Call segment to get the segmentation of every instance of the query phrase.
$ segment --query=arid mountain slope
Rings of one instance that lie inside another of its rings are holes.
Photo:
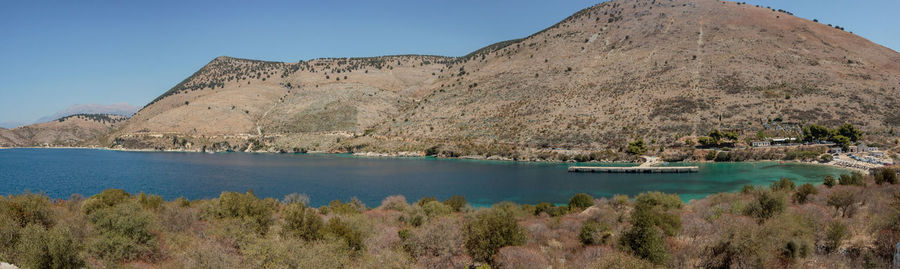
[[[764,128],[763,123],[776,119],[797,124],[819,123],[829,125],[851,122],[871,133],[885,132],[892,126],[900,126],[900,90],[900,54],[848,32],[781,12],[759,7],[712,0],[615,0],[587,8],[551,27],[526,38],[498,43],[460,58],[414,55],[343,59],[320,59],[289,64],[219,57],[140,111],[115,133],[117,145],[127,147],[173,147],[172,137],[187,139],[193,145],[233,148],[260,147],[283,149],[400,151],[421,150],[435,146],[450,149],[480,145],[500,146],[511,150],[558,148],[590,150],[621,147],[628,139],[644,138],[653,145],[669,145],[683,136],[705,133],[713,129],[733,129],[749,136]]]
[[[102,141],[103,136],[107,135],[113,127],[127,119],[127,117],[118,115],[96,114],[78,114],[61,118],[53,121],[24,126],[11,129],[0,129],[0,146],[13,147],[44,146],[100,146],[107,143]]]

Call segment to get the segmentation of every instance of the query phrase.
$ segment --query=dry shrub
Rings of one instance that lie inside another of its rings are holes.
[[[188,231],[193,223],[199,220],[199,213],[197,209],[188,207],[182,207],[179,205],[169,204],[164,206],[158,215],[161,225],[166,231],[178,233]]]
[[[304,242],[300,240],[292,239],[280,239],[276,236],[271,239],[259,239],[254,241],[245,248],[241,249],[244,258],[243,265],[244,268],[343,268],[349,265],[351,255],[345,245],[338,241],[334,241],[326,240],[322,241]]]
[[[176,257],[174,268],[234,268],[240,265],[240,256],[236,249],[223,245],[211,240],[202,240],[191,245],[183,249],[184,251],[175,255]]]
[[[499,268],[535,269],[542,269],[550,267],[550,261],[538,250],[521,246],[508,246],[500,249],[494,259],[494,264]]]
[[[393,210],[402,211],[406,209],[409,205],[407,201],[403,195],[396,195],[392,196],[387,196],[381,203],[379,209],[388,210]]]
[[[462,232],[462,224],[458,218],[451,216],[435,219],[412,231],[408,237],[403,242],[403,246],[416,260],[419,265],[425,268],[444,268],[457,266],[453,261],[452,257],[464,254],[463,246],[465,238]]]

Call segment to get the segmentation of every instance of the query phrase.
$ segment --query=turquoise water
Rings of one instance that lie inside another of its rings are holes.
[[[700,198],[712,193],[738,191],[744,184],[767,185],[782,177],[794,178],[799,183],[820,183],[824,175],[836,175],[847,172],[837,168],[805,164],[770,162],[748,163],[700,163],[700,173],[680,174],[630,174],[568,173],[565,168],[574,164],[551,163],[529,163],[421,158],[368,158],[329,154],[282,154],[129,152],[82,149],[0,149],[0,194],[14,194],[26,191],[43,192],[55,198],[65,198],[74,193],[90,196],[108,188],[120,188],[133,193],[142,191],[161,195],[168,200],[182,196],[192,199],[217,197],[222,191],[253,191],[257,196],[279,198],[294,192],[308,194],[315,207],[336,199],[346,200],[355,196],[370,206],[377,206],[385,196],[402,194],[411,202],[427,195],[445,199],[453,195],[464,195],[472,205],[481,206],[503,201],[522,203],[535,203],[539,202],[566,203],[573,194],[583,192],[599,197],[609,197],[615,194],[635,195],[648,190],[679,194],[685,200]]]

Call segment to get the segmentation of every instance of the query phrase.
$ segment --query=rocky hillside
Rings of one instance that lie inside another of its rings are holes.
[[[117,147],[211,147],[215,149],[261,149],[345,151],[423,151],[430,148],[454,154],[503,154],[544,149],[600,150],[621,148],[628,140],[643,138],[654,147],[670,145],[684,137],[719,129],[733,130],[750,137],[774,120],[797,125],[816,123],[834,126],[848,121],[871,133],[886,133],[892,127],[900,127],[900,89],[900,54],[837,27],[796,17],[787,12],[736,3],[710,0],[615,0],[584,9],[559,23],[525,38],[498,43],[458,58],[413,55],[364,58],[319,59],[294,63],[269,62],[219,57],[145,107],[114,134]],[[172,143],[179,138],[189,143]]]
[[[121,123],[128,118],[120,115],[98,114],[76,114],[57,119],[53,121],[24,126],[11,129],[0,129],[0,146],[9,147],[54,146],[99,146],[107,143],[102,140],[116,125]]]

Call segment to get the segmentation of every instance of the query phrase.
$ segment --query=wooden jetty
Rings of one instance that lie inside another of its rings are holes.
[[[623,167],[609,167],[587,166],[573,166],[568,168],[568,172],[583,172],[606,173],[695,173],[699,171],[699,166],[668,167],[651,167],[645,166]]]

